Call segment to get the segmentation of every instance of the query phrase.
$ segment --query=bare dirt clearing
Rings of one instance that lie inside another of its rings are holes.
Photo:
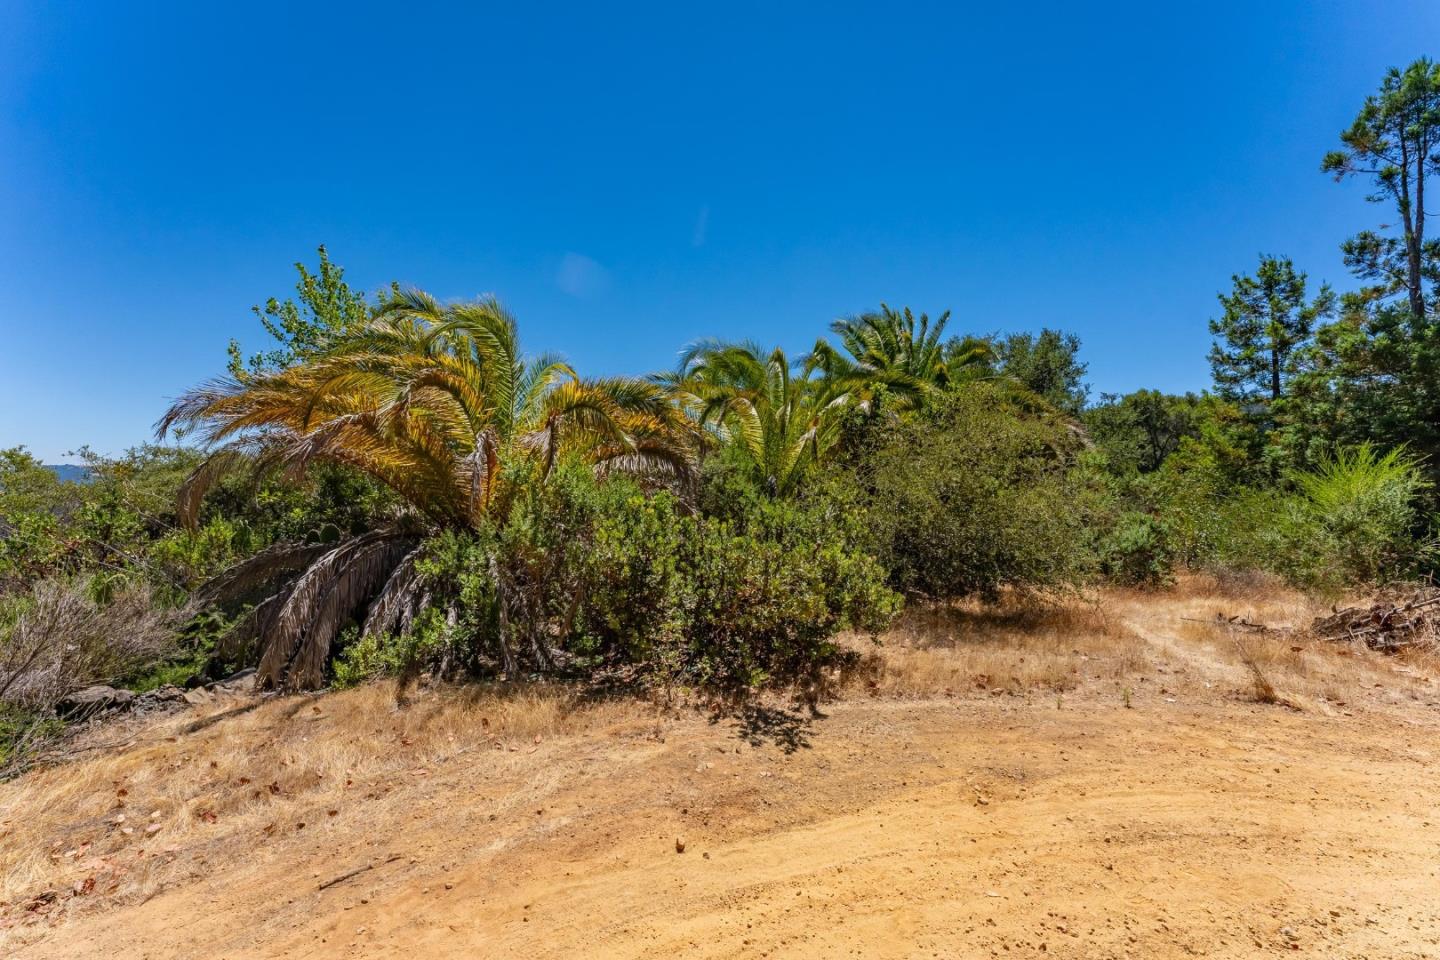
[[[1159,599],[1113,595],[1099,614],[1069,613],[1054,622],[960,611],[901,627],[879,666],[814,721],[781,710],[713,721],[699,712],[667,717],[635,702],[574,703],[554,691],[507,697],[429,692],[397,711],[382,688],[270,702],[182,735],[202,712],[123,732],[135,744],[0,785],[0,866],[5,900],[0,943],[14,957],[697,957],[1250,956],[1299,950],[1318,956],[1382,958],[1440,956],[1440,801],[1436,797],[1440,694],[1433,665],[1334,648],[1248,650],[1296,710],[1248,701],[1249,670],[1218,630],[1182,627],[1181,616],[1212,616],[1217,605],[1261,619],[1310,613],[1300,599],[1261,603],[1192,590]]]

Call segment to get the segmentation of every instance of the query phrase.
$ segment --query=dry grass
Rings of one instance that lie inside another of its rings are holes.
[[[48,710],[62,697],[80,687],[109,679],[173,652],[175,647],[175,627],[187,617],[189,609],[169,610],[154,602],[148,587],[123,588],[107,605],[96,603],[79,585],[55,581],[35,583],[29,595],[30,604],[7,635],[0,639],[0,705],[11,704],[28,710]]]
[[[1236,632],[1221,626],[1203,623],[1184,623],[1178,632],[1181,637],[1198,648],[1211,651],[1217,660],[1238,665],[1248,676],[1238,684],[1241,693],[1263,702],[1286,702],[1299,707],[1346,707],[1362,701],[1394,702],[1434,697],[1433,677],[1440,673],[1420,655],[1399,658],[1377,653],[1360,644],[1336,644],[1281,632]]]
[[[912,607],[876,648],[858,637],[849,641],[864,657],[857,674],[872,695],[910,697],[1066,692],[1103,683],[1102,693],[1119,692],[1123,705],[1156,697],[1212,701],[1234,698],[1312,709],[1341,710],[1362,702],[1373,705],[1435,698],[1440,687],[1440,656],[1417,650],[1396,658],[1367,650],[1362,644],[1340,645],[1300,638],[1283,631],[1252,632],[1216,625],[1217,613],[1279,628],[1302,627],[1331,609],[1331,599],[1305,595],[1266,575],[1188,576],[1167,591],[1107,590],[1088,598],[1042,604],[1012,595],[993,605],[970,602]]]
[[[1303,631],[1315,618],[1329,613],[1336,602],[1347,604],[1352,598],[1320,598],[1308,596],[1264,577],[1240,581],[1219,581],[1209,577],[1191,577],[1170,594],[1179,620],[1173,631],[1176,637],[1198,656],[1208,656],[1223,672],[1228,668],[1234,692],[1246,699],[1313,709],[1345,708],[1361,701],[1382,702],[1433,698],[1440,660],[1421,652],[1395,658],[1374,652],[1359,643],[1342,645],[1308,637]],[[1276,629],[1261,631],[1228,627],[1215,622],[1221,616],[1239,618]]]
[[[242,699],[216,705],[217,722],[191,733],[194,713],[137,729],[137,739],[0,785],[0,903],[49,891],[124,898],[144,897],[172,879],[206,869],[211,862],[232,859],[258,844],[283,845],[288,837],[341,828],[353,817],[402,821],[417,784],[463,754],[468,765],[499,775],[550,740],[606,731],[652,731],[660,715],[654,704],[634,699],[588,701],[565,687],[530,686],[522,689],[452,688],[413,692],[408,706],[398,707],[390,683],[321,696],[266,700],[250,711]],[[110,726],[93,734],[114,740],[117,730]]]
[[[362,834],[381,845],[439,788],[447,796],[465,796],[467,819],[521,812],[596,757],[616,777],[666,721],[662,707],[639,698],[593,699],[564,686],[421,688],[398,706],[393,685],[382,684],[320,696],[220,702],[207,712],[104,727],[90,734],[95,751],[0,785],[0,929],[6,925],[4,905],[53,890],[62,910],[147,897],[166,885],[263,856],[303,858]],[[1241,635],[1210,622],[1218,611],[1277,626],[1306,623],[1329,606],[1267,582],[1221,582],[1191,578],[1168,592],[1107,591],[1097,597],[1042,604],[1011,595],[997,604],[961,603],[913,607],[876,647],[866,637],[845,638],[862,660],[838,693],[903,698],[1053,694],[1096,692],[1115,705],[1233,704],[1237,695],[1331,712],[1414,700],[1435,701],[1440,663],[1265,632]]]
[[[850,643],[867,654],[860,674],[874,694],[906,697],[960,694],[964,692],[1021,693],[1033,690],[1067,691],[1087,680],[1119,680],[1145,667],[1147,645],[1097,601],[1071,599],[1061,602],[1043,602],[1019,596],[1007,596],[994,605],[970,601],[911,608],[883,638],[878,651],[853,638]]]

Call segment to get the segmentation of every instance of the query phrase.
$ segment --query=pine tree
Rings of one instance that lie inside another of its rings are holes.
[[[1435,245],[1425,237],[1426,216],[1425,195],[1428,178],[1440,172],[1440,65],[1423,57],[1402,70],[1391,68],[1376,95],[1369,96],[1351,127],[1340,135],[1345,149],[1327,153],[1321,167],[1338,181],[1357,175],[1371,176],[1376,190],[1366,199],[1378,203],[1392,203],[1400,218],[1401,236],[1385,236],[1366,230],[1347,241],[1343,248],[1346,260],[1357,275],[1376,284],[1368,293],[1373,300],[1404,292],[1413,326],[1424,327],[1427,312],[1426,283],[1434,284]]]
[[[1237,401],[1280,401],[1296,368],[1300,349],[1310,341],[1317,320],[1332,313],[1335,297],[1328,285],[1322,285],[1314,299],[1306,302],[1306,274],[1296,271],[1290,259],[1262,255],[1256,275],[1234,275],[1231,293],[1218,295],[1224,312],[1222,318],[1210,320],[1210,331],[1217,339],[1209,353],[1213,378],[1220,396]]]

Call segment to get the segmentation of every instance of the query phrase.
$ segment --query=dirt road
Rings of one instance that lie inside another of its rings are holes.
[[[18,952],[21,957],[702,957],[1245,956],[1298,949],[1322,957],[1440,956],[1440,802],[1437,798],[1436,724],[1353,717],[1322,718],[1263,707],[1025,703],[997,702],[845,703],[811,725],[750,733],[697,720],[671,722],[661,736],[547,745],[495,780],[473,765],[450,765],[416,789],[410,818],[256,849],[253,858],[128,908],[77,919]],[[323,881],[378,860],[377,867],[321,891]]]

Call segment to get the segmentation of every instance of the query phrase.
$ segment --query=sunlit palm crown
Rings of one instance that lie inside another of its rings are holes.
[[[310,358],[286,369],[209,382],[180,398],[158,425],[162,435],[173,427],[192,431],[215,450],[184,486],[181,509],[192,523],[206,487],[223,472],[241,465],[299,471],[317,460],[349,465],[398,493],[431,526],[474,529],[490,518],[501,523],[518,485],[544,479],[563,452],[581,456],[601,470],[620,469],[673,479],[690,473],[697,430],[662,385],[638,379],[582,380],[556,356],[523,357],[514,320],[492,299],[443,306],[422,292],[395,293],[384,299],[369,322],[339,335]],[[407,631],[426,601],[416,559],[423,549],[421,524],[397,521],[333,544],[279,543],[231,569],[200,591],[208,602],[224,602],[268,591],[216,645],[233,653],[253,643],[260,648],[259,688],[307,689],[322,685],[334,641],[345,623],[360,617],[363,635]],[[515,670],[515,655],[504,645],[506,670]]]
[[[601,468],[682,474],[691,466],[690,430],[662,386],[635,378],[581,380],[563,360],[549,354],[527,359],[521,352],[515,321],[493,298],[443,305],[421,291],[391,293],[380,305],[369,324],[334,341],[316,357],[281,371],[209,382],[178,399],[159,424],[161,435],[173,427],[188,429],[217,450],[208,466],[197,474],[191,513],[209,477],[241,455],[294,470],[320,459],[349,465],[385,484],[430,519],[445,526],[473,526],[506,503],[502,470],[525,461],[546,474],[562,451],[578,453]]]
[[[839,351],[826,340],[819,340],[811,356],[830,378],[840,380],[853,389],[866,391],[881,383],[908,403],[919,402],[926,390],[947,383],[947,365],[941,337],[949,317],[948,313],[941,315],[933,325],[924,313],[918,321],[908,307],[900,313],[882,304],[880,311],[836,320],[830,327],[841,343]]]
[[[811,357],[795,368],[780,348],[766,354],[757,344],[702,341],[686,349],[676,372],[655,378],[673,389],[680,403],[702,427],[711,430],[722,439],[739,443],[759,469],[772,493],[784,494],[791,489],[805,468],[822,458],[840,437],[841,419],[846,409],[860,402],[854,389],[836,379],[822,376],[819,364]]]

